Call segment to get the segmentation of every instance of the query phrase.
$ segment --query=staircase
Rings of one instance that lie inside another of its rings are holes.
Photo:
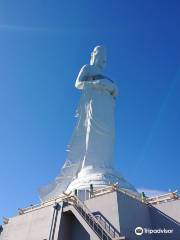
[[[120,233],[116,230],[103,218],[103,219],[98,217],[96,218],[82,201],[76,196],[72,196],[68,198],[67,197],[66,202],[74,207],[82,217],[88,224],[91,228],[101,240],[125,240],[125,238],[124,236],[120,236]]]

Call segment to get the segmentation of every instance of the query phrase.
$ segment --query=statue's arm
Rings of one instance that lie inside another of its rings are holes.
[[[85,88],[84,87],[90,86],[97,89],[100,89],[108,91],[113,97],[117,96],[117,89],[116,85],[107,79],[93,80],[93,78],[91,74],[90,67],[88,64],[82,67],[79,73],[75,83],[75,87],[81,90]]]
[[[88,65],[84,65],[81,69],[79,73],[75,83],[75,87],[82,90],[84,87],[85,82],[89,77],[89,69]]]
[[[75,83],[75,87],[81,90],[85,88],[84,87],[90,86],[94,88],[99,88],[101,83],[101,81],[99,80],[93,80],[93,77],[91,75],[90,66],[88,65],[84,65],[81,69],[79,73]]]

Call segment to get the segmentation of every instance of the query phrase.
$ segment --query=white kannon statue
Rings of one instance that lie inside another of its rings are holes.
[[[105,67],[107,59],[106,50],[103,46],[96,46],[91,55],[90,64],[87,64],[82,67],[75,83],[76,88],[82,91],[80,101],[76,112],[77,122],[69,145],[67,149],[67,159],[64,164],[59,175],[55,180],[55,181],[47,186],[40,189],[40,196],[42,200],[44,200],[58,195],[64,191],[69,192],[77,189],[81,190],[85,189],[89,189],[90,184],[93,184],[94,188],[101,188],[116,183],[121,187],[131,191],[136,192],[135,188],[130,184],[113,168],[114,154],[115,130],[115,121],[114,116],[115,102],[118,92],[117,87],[113,81],[107,77],[103,75],[103,70]]]

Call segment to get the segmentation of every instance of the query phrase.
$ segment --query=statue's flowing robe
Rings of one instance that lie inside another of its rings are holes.
[[[115,91],[116,87],[112,81],[108,79],[100,79],[93,81],[87,81],[83,82],[82,93],[78,107],[76,112],[77,122],[69,144],[67,148],[68,153],[67,158],[61,170],[59,177],[57,177],[53,183],[46,186],[40,189],[40,197],[43,201],[52,197],[50,196],[57,196],[61,193],[66,190],[70,182],[77,177],[77,175],[82,169],[87,168],[91,168],[91,171],[101,169],[111,169],[114,157],[114,136],[115,132],[114,125],[114,116],[115,98],[111,92]]]

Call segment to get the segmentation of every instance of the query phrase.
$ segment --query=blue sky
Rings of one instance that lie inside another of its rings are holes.
[[[130,182],[138,188],[152,189],[164,191],[180,189],[180,177],[179,173],[180,159],[180,33],[180,2],[173,0],[156,1],[132,0],[106,0],[50,1],[46,0],[18,1],[1,0],[0,5],[0,161],[1,165],[0,178],[0,216],[10,216],[16,213],[17,207],[23,207],[38,201],[38,188],[52,181],[58,173],[66,157],[66,146],[69,140],[75,123],[74,114],[81,93],[74,88],[74,82],[81,66],[88,62],[91,50],[98,44],[104,44],[108,52],[108,64],[105,73],[118,84],[120,94],[117,100],[116,113],[116,166]]]

